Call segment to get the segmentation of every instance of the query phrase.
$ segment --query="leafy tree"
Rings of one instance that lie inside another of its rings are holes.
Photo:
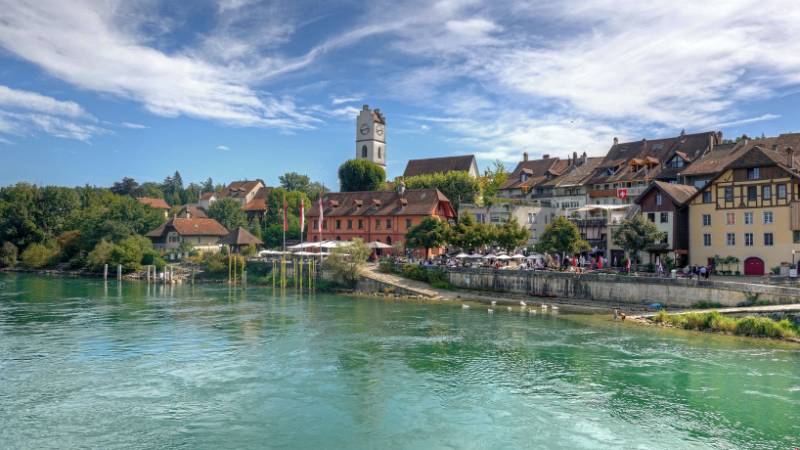
[[[406,235],[406,248],[424,248],[426,257],[429,255],[429,250],[433,248],[438,248],[446,245],[448,234],[448,227],[447,223],[432,217],[428,217],[420,223],[409,230]]]
[[[494,238],[493,227],[475,222],[471,215],[465,214],[460,216],[457,223],[453,226],[448,228],[447,241],[449,244],[466,251],[471,251],[488,244],[492,242]]]
[[[324,265],[325,268],[332,271],[335,279],[347,286],[354,286],[357,282],[364,265],[372,251],[359,237],[352,240],[350,245],[335,248],[331,250],[331,255],[325,260]]]
[[[16,265],[18,256],[18,251],[17,247],[10,242],[4,242],[0,248],[0,267],[12,267]]]
[[[634,257],[641,251],[643,251],[653,244],[660,242],[666,237],[666,233],[658,231],[656,225],[647,219],[642,214],[638,214],[631,219],[625,219],[613,233],[613,238],[616,244],[623,248],[630,257]]]
[[[280,186],[288,191],[299,191],[306,192],[309,187],[311,182],[309,177],[306,175],[302,175],[296,172],[288,172],[279,177]]]
[[[213,181],[211,177],[209,177],[202,183],[201,184],[201,189],[203,193],[214,192],[215,190],[215,186]]]
[[[384,169],[371,161],[363,160],[348,160],[340,166],[338,173],[340,182],[340,188],[342,192],[367,191],[378,190],[385,181],[385,174]]]
[[[152,244],[150,240],[142,236],[134,235],[126,238],[122,240],[112,248],[110,255],[110,264],[115,267],[121,264],[126,272],[135,271],[141,269],[141,265],[144,255],[152,249]]]
[[[474,203],[480,194],[480,186],[479,182],[465,171],[452,171],[445,173],[428,174],[398,179],[403,181],[408,189],[437,188],[449,199],[457,210],[461,203]]]
[[[164,198],[164,193],[158,183],[150,182],[144,182],[136,189],[135,196],[138,197]]]
[[[240,203],[230,198],[222,198],[215,202],[209,207],[208,214],[209,217],[215,219],[229,230],[233,230],[240,226],[246,226],[247,222],[246,214],[242,209]]]
[[[519,224],[516,218],[512,217],[506,222],[496,229],[495,240],[498,246],[510,252],[517,248],[526,244],[530,236],[529,230]]]
[[[110,189],[114,194],[123,195],[134,196],[138,192],[139,188],[139,184],[135,179],[128,177],[124,177],[121,181],[115,182]]]
[[[507,181],[509,174],[506,169],[504,164],[500,160],[496,160],[494,163],[492,168],[486,168],[483,175],[480,180],[481,187],[484,200],[488,200],[491,201],[497,194],[500,188]]]
[[[57,250],[54,246],[37,243],[33,243],[26,248],[22,253],[20,257],[22,263],[25,267],[38,269],[49,265],[57,255]]]
[[[588,242],[581,238],[580,233],[576,225],[563,216],[559,216],[547,226],[541,238],[535,247],[536,251],[543,253],[548,253],[566,255],[573,255],[582,251],[589,251],[591,247]]]
[[[87,260],[87,267],[91,270],[97,272],[102,271],[105,264],[110,264],[111,260],[111,255],[114,249],[114,245],[106,240],[101,240],[88,255]]]

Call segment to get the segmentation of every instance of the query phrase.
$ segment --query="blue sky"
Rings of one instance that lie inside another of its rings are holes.
[[[653,1],[614,0],[564,1],[477,0],[329,2],[231,0],[179,2],[135,1],[0,0],[0,183],[85,184],[108,185],[124,176],[156,181],[179,169],[186,181],[260,178],[273,185],[284,171],[301,171],[335,189],[337,165],[354,155],[355,113],[364,102],[386,113],[389,177],[400,175],[408,158],[477,153],[481,167],[498,158],[512,167],[523,152],[564,156],[576,151],[602,156],[615,135],[624,140],[670,136],[685,131],[722,130],[726,137],[800,131],[800,10],[791,0]]]

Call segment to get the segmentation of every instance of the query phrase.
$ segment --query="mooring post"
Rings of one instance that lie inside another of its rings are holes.
[[[122,279],[122,265],[120,264],[118,264],[117,271],[117,279],[120,280]]]
[[[105,264],[104,267],[104,281],[107,281],[108,275],[108,264]]]
[[[246,286],[247,284],[247,270],[243,270],[242,273],[242,282],[243,286]]]

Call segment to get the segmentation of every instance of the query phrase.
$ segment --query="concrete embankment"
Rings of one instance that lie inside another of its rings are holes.
[[[687,308],[701,302],[729,307],[752,303],[785,304],[800,303],[800,288],[738,282],[641,277],[604,274],[582,274],[536,271],[521,271],[482,269],[457,269],[447,269],[449,282],[457,288],[482,291],[502,292],[540,297],[566,298],[634,305],[658,303],[668,307]]]

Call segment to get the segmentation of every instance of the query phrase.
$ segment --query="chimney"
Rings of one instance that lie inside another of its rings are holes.
[[[617,137],[614,137],[613,140],[613,145],[618,145],[619,141]]]
[[[543,154],[542,157],[542,159],[549,159],[550,155],[548,154]]]
[[[790,169],[794,170],[795,166],[794,159],[794,151],[792,147],[788,146],[787,145],[786,151],[787,153],[788,165]]]
[[[367,104],[363,104],[362,109],[363,110],[365,111],[369,109],[368,105]]]
[[[523,154],[523,161],[528,161],[529,159],[528,154],[529,153],[525,152]]]
[[[585,163],[587,158],[587,154],[585,151],[582,153],[581,160],[581,164]]]
[[[578,165],[578,155],[576,151],[574,151],[573,154],[572,161],[573,165]]]

